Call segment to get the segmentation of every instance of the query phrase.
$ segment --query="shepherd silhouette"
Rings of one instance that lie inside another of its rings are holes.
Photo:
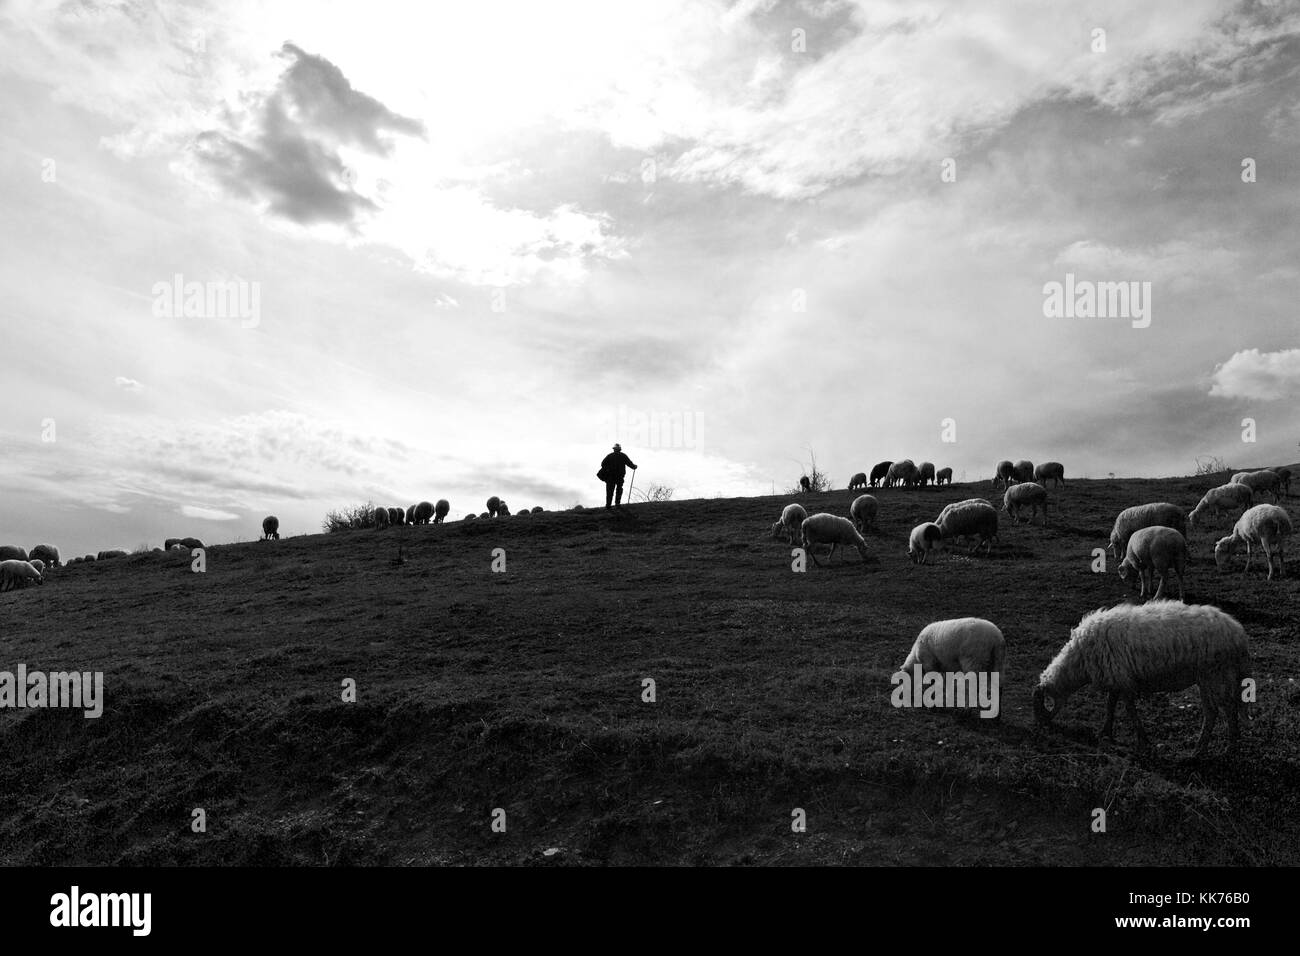
[[[627,467],[636,470],[637,466],[622,452],[621,445],[616,443],[611,453],[602,460],[600,470],[597,474],[597,478],[606,484],[606,498],[605,509],[621,508],[621,499],[623,491],[623,484]]]

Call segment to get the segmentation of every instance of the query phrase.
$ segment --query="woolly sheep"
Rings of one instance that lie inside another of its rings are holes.
[[[867,476],[865,472],[860,472],[853,475],[848,484],[848,491],[856,490],[859,488],[866,487],[867,483]]]
[[[1126,554],[1119,567],[1119,575],[1126,584],[1135,575],[1139,583],[1139,597],[1145,598],[1153,582],[1153,576],[1159,576],[1159,587],[1155,589],[1152,600],[1160,600],[1164,595],[1168,572],[1172,569],[1177,575],[1180,602],[1184,600],[1183,580],[1189,555],[1186,539],[1176,530],[1161,526],[1154,526],[1138,530],[1129,539]]]
[[[1072,631],[1069,640],[1041,674],[1033,699],[1036,720],[1044,725],[1054,718],[1069,695],[1090,683],[1108,696],[1106,717],[1100,737],[1112,736],[1116,705],[1122,698],[1142,748],[1149,744],[1136,708],[1136,697],[1157,693],[1181,691],[1195,684],[1200,688],[1203,719],[1195,755],[1203,755],[1220,710],[1228,715],[1230,752],[1235,749],[1239,733],[1239,717],[1244,709],[1240,698],[1242,681],[1251,676],[1251,661],[1244,629],[1234,618],[1215,607],[1157,600],[1143,605],[1125,604],[1088,613]]]
[[[811,490],[811,484],[808,476],[801,476],[799,484],[803,492],[808,492]]]
[[[83,562],[95,562],[97,559],[96,555],[87,554],[83,558]]]
[[[41,572],[29,561],[18,559],[7,559],[0,562],[0,591],[8,591],[27,586],[33,583],[40,585],[44,584]]]
[[[187,550],[185,546],[177,540],[169,547],[165,550],[172,551],[183,552]],[[90,556],[87,556],[87,560],[91,560]]]
[[[891,487],[900,483],[906,486],[911,486],[919,480],[920,474],[916,464],[909,459],[904,460],[893,463],[887,471],[885,479],[885,487]]]
[[[532,509],[532,513],[535,514],[543,513],[544,509],[540,506],[534,506]]]
[[[1187,528],[1193,530],[1211,517],[1218,517],[1226,510],[1240,508],[1243,512],[1253,504],[1253,492],[1249,486],[1235,482],[1209,489],[1187,518]]]
[[[486,505],[488,515],[495,517],[501,500],[495,495],[487,499]]]
[[[849,519],[827,513],[820,513],[807,517],[801,524],[801,537],[802,545],[806,552],[813,557],[814,563],[820,566],[815,553],[816,546],[822,544],[831,544],[828,562],[840,545],[852,545],[857,549],[865,564],[868,560],[866,542]]]
[[[991,504],[980,499],[974,499],[947,506],[935,523],[940,527],[943,539],[965,536],[978,536],[980,540],[972,549],[973,554],[982,544],[986,549],[986,553],[991,553],[992,543],[998,539],[998,512]]]
[[[204,548],[203,542],[199,539],[192,537],[181,538],[179,543],[183,545],[187,549],[200,549]]]
[[[478,517],[472,513],[467,513],[462,520],[465,521],[475,520]]]
[[[930,564],[929,558],[932,552],[938,545],[942,538],[942,532],[939,526],[931,521],[916,526],[912,531],[909,538],[908,553],[912,563]]]
[[[575,504],[571,510],[575,512],[582,512],[586,509],[580,504]]]
[[[1270,469],[1278,476],[1281,489],[1285,495],[1289,497],[1289,487],[1292,474],[1291,469],[1284,467]]]
[[[426,525],[430,523],[435,513],[433,503],[426,501],[421,501],[412,507],[413,523],[417,525]]]
[[[512,513],[507,504],[503,499],[499,503],[497,510],[497,517],[503,517],[510,516]]]
[[[1224,568],[1229,557],[1244,543],[1247,550],[1247,558],[1243,573],[1249,568],[1253,558],[1253,548],[1258,544],[1268,563],[1268,580],[1273,579],[1273,553],[1277,555],[1279,576],[1285,576],[1284,553],[1285,540],[1292,533],[1292,523],[1285,509],[1277,505],[1261,504],[1248,509],[1236,522],[1232,534],[1219,540],[1214,549],[1216,564],[1220,569]]]
[[[525,508],[518,512],[514,513],[514,517],[531,516],[531,509]]]
[[[394,507],[387,507],[386,510],[388,517],[388,522],[389,526],[397,526],[403,524],[404,518],[404,510]]]
[[[174,545],[180,544],[181,539],[177,538],[166,538],[163,546],[165,550],[171,550]]]
[[[375,529],[389,527],[391,523],[391,516],[388,508],[384,507],[378,507],[374,509]]]
[[[932,462],[924,461],[918,467],[919,484],[924,487],[928,484],[933,484],[935,480],[935,466]]]
[[[859,532],[864,533],[868,530],[874,530],[875,522],[878,511],[878,500],[870,494],[863,494],[854,499],[850,507],[850,517]]]
[[[796,537],[800,532],[800,528],[807,514],[803,506],[796,503],[790,503],[783,509],[780,519],[774,523],[771,529],[771,535],[774,539],[781,537],[784,532],[791,546],[795,543]]]
[[[1021,508],[1032,507],[1032,512],[1028,520],[1031,524],[1041,507],[1043,515],[1043,526],[1046,526],[1048,494],[1044,486],[1031,482],[1013,484],[1005,490],[1003,501],[1002,510],[1011,516],[1014,524],[1019,522]]]
[[[1274,472],[1267,470],[1238,473],[1232,476],[1231,481],[1247,485],[1257,497],[1265,493],[1272,493],[1276,502],[1280,501],[1281,483],[1280,477]]]
[[[935,520],[935,523],[942,524],[945,516],[955,509],[966,505],[977,504],[993,507],[992,503],[988,500],[983,498],[970,498],[957,502],[951,503],[943,508],[938,516]]]
[[[952,481],[953,471],[951,467],[940,468],[936,473],[936,485],[951,485]]]
[[[882,480],[886,478],[889,468],[893,465],[893,461],[883,461],[878,463],[872,468],[869,479],[869,487],[875,488]]]
[[[415,513],[416,505],[413,504],[408,506],[404,513],[404,520],[406,525],[412,525],[416,523],[415,518]]]
[[[999,628],[990,621],[974,617],[933,621],[921,630],[901,668],[905,672],[911,672],[918,663],[924,672],[933,671],[948,673],[1001,673],[1005,659],[1005,640]]]
[[[60,566],[60,556],[57,547],[46,544],[38,544],[32,548],[29,554],[29,559],[34,558],[40,558],[49,568],[56,568]]]
[[[1059,486],[1065,486],[1063,465],[1058,462],[1045,462],[1038,465],[1034,470],[1033,480],[1044,487],[1048,487],[1046,482],[1054,480]]]
[[[446,518],[449,513],[450,507],[448,500],[444,499],[439,499],[436,503],[434,509],[434,523],[439,524],[444,523]]]
[[[127,551],[120,549],[109,549],[100,551],[96,556],[97,560],[105,560],[114,558],[127,556]]]
[[[1131,507],[1123,510],[1117,517],[1110,536],[1108,547],[1114,557],[1118,558],[1126,552],[1129,539],[1133,533],[1142,528],[1156,526],[1170,527],[1186,536],[1186,519],[1184,513],[1178,506],[1165,502],[1156,502]]]
[[[1013,477],[1016,482],[1028,482],[1033,481],[1035,472],[1034,465],[1030,460],[1021,459],[1016,461],[1013,465]]]
[[[1014,481],[1014,468],[1013,463],[1009,460],[1000,460],[995,467],[995,476],[993,480],[994,487],[998,487],[1000,481],[1003,488],[1007,487]]]
[[[492,517],[492,515],[488,512],[484,512],[480,514],[479,519]]]
[[[263,519],[262,525],[263,533],[262,540],[279,539],[278,529],[279,525],[278,517],[274,516],[268,516]],[[380,511],[376,511],[377,516]]]
[[[26,550],[20,546],[10,545],[0,546],[0,560],[17,560],[26,561],[29,556]]]
[[[31,557],[28,563],[36,569],[38,573],[42,575],[45,573],[46,567],[45,562],[39,558]]]

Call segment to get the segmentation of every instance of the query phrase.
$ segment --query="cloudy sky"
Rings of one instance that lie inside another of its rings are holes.
[[[597,501],[596,464],[617,437],[641,466],[636,485],[671,485],[678,497],[766,494],[793,484],[811,450],[838,486],[882,458],[932,460],[974,480],[1001,457],[1062,460],[1071,476],[1188,474],[1201,454],[1238,466],[1295,461],[1300,380],[1300,3],[1155,0],[1144,2],[691,2],[249,3],[0,0],[0,480],[0,538],[27,546],[49,539],[71,554],[191,534],[216,542],[256,537],[262,514],[278,513],[286,533],[316,531],[326,510],[367,500],[396,505],[447,496],[457,517],[496,492],[517,507]],[[1150,319],[1045,315],[1045,284],[1076,281],[1150,283]]]

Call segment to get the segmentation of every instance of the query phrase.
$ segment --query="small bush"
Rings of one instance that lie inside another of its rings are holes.
[[[325,517],[322,527],[325,532],[334,532],[376,527],[374,503],[369,501],[364,504],[353,507],[330,511]]]

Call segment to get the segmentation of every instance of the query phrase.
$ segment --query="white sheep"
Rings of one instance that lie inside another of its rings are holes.
[[[877,487],[887,476],[889,468],[893,465],[893,461],[883,461],[876,464],[872,469],[869,479],[869,487]]]
[[[866,473],[860,472],[853,475],[849,482],[848,489],[850,491],[867,486],[868,479]]]
[[[17,560],[26,561],[29,556],[26,550],[20,546],[12,545],[0,545],[0,560]]]
[[[892,463],[887,472],[884,484],[889,487],[899,484],[910,487],[919,481],[920,473],[915,463],[908,459]]]
[[[929,484],[933,484],[935,480],[935,466],[932,462],[924,461],[918,467],[918,478],[919,484],[923,487]]]
[[[1000,460],[995,467],[995,475],[993,482],[994,487],[998,487],[1000,481],[1003,488],[1009,487],[1014,480],[1015,475],[1013,463],[1009,460]]]
[[[1183,580],[1189,556],[1188,544],[1184,536],[1174,529],[1161,526],[1153,526],[1138,530],[1129,539],[1125,556],[1119,567],[1119,575],[1126,584],[1135,575],[1139,583],[1139,597],[1145,598],[1153,583],[1153,576],[1159,576],[1159,586],[1154,591],[1152,600],[1160,600],[1164,595],[1168,572],[1172,569],[1177,575],[1180,602],[1184,600]]]
[[[0,562],[0,591],[8,591],[27,586],[33,583],[40,585],[44,584],[41,571],[28,561],[19,559],[7,559]]]
[[[1029,482],[1033,481],[1035,471],[1033,463],[1028,460],[1022,459],[1016,461],[1013,465],[1013,477],[1016,482]]]
[[[999,628],[990,621],[974,617],[933,621],[921,630],[901,668],[903,672],[911,672],[918,663],[924,672],[933,671],[948,673],[1001,673],[1005,659],[1005,639]]]
[[[1065,485],[1063,464],[1057,462],[1045,462],[1038,465],[1034,470],[1034,481],[1046,488],[1048,481],[1055,481],[1060,487]]]
[[[449,513],[450,507],[449,501],[445,499],[440,499],[435,503],[434,514],[434,523],[439,524],[444,523],[446,518]]]
[[[946,484],[951,485],[952,481],[953,471],[952,467],[945,467],[940,469],[936,473],[936,485],[942,485]]]
[[[1129,539],[1133,533],[1145,527],[1160,526],[1173,528],[1185,536],[1187,528],[1185,515],[1179,507],[1167,502],[1156,502],[1131,507],[1123,510],[1117,517],[1110,536],[1108,548],[1114,557],[1119,558],[1126,553]]]
[[[981,499],[972,499],[947,506],[941,513],[936,523],[940,528],[944,539],[966,536],[978,536],[980,540],[972,549],[973,554],[982,544],[986,549],[986,553],[991,554],[992,543],[998,539],[998,512],[991,504]]]
[[[1258,471],[1238,473],[1232,476],[1231,482],[1244,484],[1251,488],[1253,493],[1258,496],[1268,493],[1273,494],[1276,503],[1280,501],[1282,484],[1280,477],[1274,472],[1269,470],[1258,470]]]
[[[1004,492],[1002,511],[1007,512],[1012,518],[1013,524],[1018,523],[1022,508],[1033,508],[1028,520],[1031,524],[1041,508],[1043,515],[1043,526],[1046,526],[1048,499],[1048,493],[1042,485],[1032,482],[1025,482],[1012,485]]]
[[[1033,699],[1036,718],[1041,724],[1051,722],[1069,695],[1090,683],[1108,695],[1106,719],[1100,737],[1112,736],[1116,704],[1123,699],[1142,748],[1149,744],[1136,709],[1136,697],[1161,692],[1173,693],[1197,684],[1200,690],[1203,720],[1195,754],[1203,755],[1220,710],[1227,712],[1229,727],[1229,750],[1234,751],[1239,734],[1239,717],[1244,710],[1240,693],[1243,681],[1251,676],[1251,661],[1244,630],[1234,618],[1215,607],[1157,600],[1143,605],[1127,604],[1088,613],[1072,631],[1070,638],[1041,675]]]
[[[1192,531],[1211,517],[1217,518],[1225,511],[1240,508],[1243,512],[1253,505],[1253,490],[1247,485],[1235,482],[1209,489],[1187,518],[1187,528]]]
[[[1284,547],[1286,539],[1292,532],[1292,523],[1286,510],[1278,505],[1261,504],[1248,509],[1236,522],[1232,534],[1219,540],[1214,549],[1216,564],[1221,570],[1236,549],[1244,544],[1247,550],[1247,558],[1243,573],[1249,568],[1253,558],[1253,547],[1258,544],[1268,563],[1268,580],[1273,579],[1273,554],[1277,555],[1279,576],[1285,576]]]
[[[868,530],[874,530],[879,507],[878,500],[870,494],[864,494],[855,498],[850,507],[850,518],[860,533],[864,533]]]
[[[942,530],[936,523],[926,522],[915,527],[909,537],[908,553],[912,563],[929,564],[932,551],[937,547],[942,539]]]
[[[866,542],[849,519],[827,513],[819,513],[806,518],[801,524],[801,537],[802,545],[806,552],[813,557],[814,563],[820,565],[815,553],[816,546],[822,544],[831,544],[828,562],[840,545],[851,545],[857,549],[865,564],[868,559]]]
[[[263,535],[262,540],[278,540],[280,536],[278,532],[279,522],[278,517],[272,515],[264,518],[262,523]],[[380,509],[376,509],[376,518],[381,513],[385,513]]]
[[[33,558],[39,558],[44,562],[47,567],[56,568],[60,566],[60,555],[57,547],[46,544],[38,544],[31,549],[29,556],[29,560]]]
[[[800,505],[796,503],[790,503],[783,509],[780,519],[774,523],[771,529],[771,535],[774,539],[781,537],[783,532],[792,546],[800,530],[802,523],[807,516],[806,510]]]

